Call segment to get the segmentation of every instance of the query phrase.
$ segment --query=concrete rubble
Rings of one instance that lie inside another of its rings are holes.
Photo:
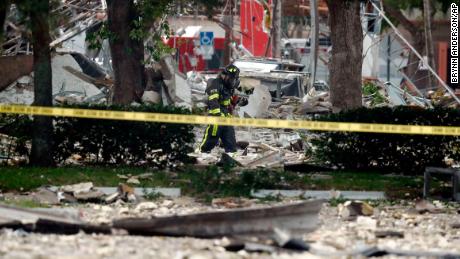
[[[191,87],[188,82],[186,76],[178,71],[175,67],[175,63],[170,55],[166,55],[161,59],[159,63],[161,67],[161,71],[162,77],[165,87],[162,92],[163,94],[163,104],[175,105],[191,109],[192,105],[192,96]]]
[[[236,128],[237,144],[244,148],[237,151],[233,158],[245,168],[282,168],[286,165],[301,164],[308,161],[310,159],[305,154],[305,150],[308,146],[298,132],[293,131],[275,130],[255,128],[250,130],[243,128]],[[199,165],[212,165],[219,161],[223,151],[218,148],[214,148],[211,153],[191,153],[189,156],[195,157]],[[197,147],[199,146],[203,137],[204,128],[196,127],[195,132]]]
[[[185,258],[362,258],[383,255],[387,258],[395,258],[396,256],[424,258],[456,258],[460,253],[460,229],[453,226],[459,222],[458,209],[458,203],[434,203],[440,211],[436,213],[418,213],[414,211],[415,203],[405,201],[396,204],[384,203],[372,203],[373,213],[367,216],[362,215],[353,220],[347,220],[340,216],[339,208],[324,204],[319,214],[320,226],[315,231],[303,234],[296,239],[286,232],[277,230],[272,240],[254,237],[244,239],[228,237],[222,237],[207,239],[200,239],[188,237],[155,237],[129,236],[122,232],[107,234],[87,234],[80,232],[70,235],[51,235],[32,233],[28,230],[7,228],[0,230],[0,253],[3,258],[47,257],[58,257],[75,258],[84,256],[94,258],[123,258],[128,257]],[[60,213],[62,220],[79,220],[86,224],[98,224],[110,222],[116,219],[124,219],[136,217],[183,215],[199,212],[221,211],[226,206],[207,205],[186,197],[173,199],[165,198],[153,201],[148,201],[137,204],[129,204],[121,201],[106,205],[85,203],[72,208],[55,207],[48,209],[39,209],[48,213]],[[248,206],[252,208],[262,208],[268,205],[255,200]],[[271,202],[269,206],[296,203],[290,199],[279,202]]]
[[[111,204],[120,201],[130,203],[136,203],[144,201],[146,194],[156,194],[160,197],[179,197],[181,194],[179,188],[158,188],[136,187],[136,188],[124,183],[120,183],[118,187],[95,187],[92,182],[85,182],[71,185],[41,187],[34,191],[28,193],[20,194],[7,193],[3,194],[3,198],[15,201],[33,201],[45,205],[60,205],[64,204],[89,203]],[[141,178],[130,178],[133,179],[143,179]],[[141,175],[137,177],[143,177]]]
[[[374,211],[373,207],[368,204],[368,203],[357,201],[348,201],[343,204],[342,204],[338,207],[339,215],[343,218],[348,220],[353,219],[357,218],[356,217],[360,218],[360,216],[369,216],[373,215]]]
[[[155,236],[186,236],[207,238],[218,237],[264,236],[269,237],[276,233],[276,228],[296,235],[312,231],[317,228],[318,214],[323,202],[322,200],[312,200],[287,204],[234,209],[217,210],[213,211],[169,216],[127,217],[117,218],[97,224],[83,221],[78,217],[63,217],[62,211],[50,210],[26,209],[0,205],[0,228],[22,229],[30,232],[64,234],[75,234],[81,231],[88,233],[99,233],[104,234],[123,230],[132,235]],[[142,203],[136,206],[135,211],[140,212],[145,211],[150,212],[159,207],[152,204]],[[162,208],[172,207],[174,203],[170,200],[163,200]],[[100,207],[107,211],[111,211],[110,207]]]

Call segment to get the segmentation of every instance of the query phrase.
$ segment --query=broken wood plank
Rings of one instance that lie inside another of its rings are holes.
[[[96,79],[87,75],[84,73],[75,69],[75,68],[68,66],[64,66],[63,69],[64,69],[73,75],[86,82],[94,85],[98,87],[99,88],[105,87],[108,88],[112,87],[113,83],[112,84],[111,80],[104,80]]]
[[[267,150],[269,150],[279,152],[280,150],[265,143],[260,143],[259,146],[264,149]]]
[[[267,153],[269,154],[265,154],[261,157],[253,161],[252,161],[245,165],[246,167],[251,168],[262,166],[269,164],[273,164],[275,162],[282,163],[283,161],[281,156],[280,151],[271,151]]]
[[[81,231],[88,233],[111,233],[112,229],[108,226],[102,225],[92,225],[84,223],[81,221],[73,218],[63,213],[39,210],[18,208],[2,205],[0,205],[0,228],[8,228],[17,229],[21,228],[27,231],[34,232],[45,233],[68,234],[76,234]]]
[[[74,27],[68,32],[62,35],[58,38],[54,40],[50,43],[50,47],[54,47],[59,44],[69,39],[93,26],[98,23],[100,23],[100,21],[96,21],[95,19],[95,15],[93,15],[81,23],[86,24],[85,26],[78,27]]]
[[[113,227],[119,229],[127,230],[130,234],[143,235],[190,236],[194,237],[209,238],[227,236],[244,236],[248,235],[255,236],[274,234],[275,229],[280,229],[289,232],[294,235],[300,235],[312,231],[318,227],[318,214],[323,204],[324,200],[314,200],[294,204],[284,205],[262,208],[251,208],[193,214],[189,215],[147,218],[130,218],[117,220],[113,221]]]

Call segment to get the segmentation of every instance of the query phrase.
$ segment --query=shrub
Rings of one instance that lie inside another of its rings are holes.
[[[189,179],[190,183],[184,188],[186,192],[190,190],[193,195],[203,197],[201,198],[222,197],[227,197],[231,196],[238,197],[247,197],[251,196],[251,192],[261,189],[281,189],[292,188],[292,184],[302,183],[303,181],[300,175],[294,172],[286,172],[260,169],[237,171],[232,171],[230,167],[225,167],[221,169],[215,166],[210,166],[201,171],[191,167],[187,169],[185,177]]]
[[[383,169],[408,174],[420,172],[427,166],[444,166],[444,157],[448,157],[459,160],[459,137],[445,136],[413,135],[366,133],[334,132],[318,132],[318,138],[312,141],[316,149],[315,156],[321,160],[345,169]],[[409,125],[460,126],[460,111],[446,108],[424,109],[413,107],[405,107],[401,106],[393,108],[386,107],[369,109],[363,108],[335,114],[323,115],[317,120],[324,121],[351,122],[397,124]]]
[[[32,121],[30,117],[26,115],[20,115],[0,114],[0,133],[10,136],[15,138],[15,141],[10,142],[2,147],[0,147],[3,154],[11,156],[13,154],[21,156],[29,156],[29,149],[27,143],[32,137]]]
[[[74,154],[79,154],[87,163],[110,164],[146,164],[163,168],[167,166],[173,166],[177,161],[188,162],[187,153],[191,152],[194,138],[192,125],[155,123],[149,122],[125,121],[56,117],[54,121],[54,141],[53,156],[57,162],[62,162]],[[110,106],[100,105],[75,105],[67,107],[107,110],[150,112],[162,113],[185,114],[190,112],[184,109],[173,107],[164,107],[159,105],[123,106],[114,105]],[[31,130],[26,130],[31,128],[31,122],[27,116],[21,116],[14,123],[2,129],[5,135],[19,129],[15,135],[20,135],[21,139],[31,139]]]

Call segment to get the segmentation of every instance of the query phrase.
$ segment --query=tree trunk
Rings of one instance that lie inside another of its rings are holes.
[[[231,58],[230,59],[231,54],[230,41],[230,34],[232,33],[229,29],[225,29],[225,35],[224,48],[224,52],[222,65],[223,67],[227,66],[230,62]]]
[[[424,21],[425,43],[425,47],[426,55],[428,59],[428,65],[435,71],[436,71],[435,60],[432,32],[431,23],[432,25],[432,17],[431,15],[436,12],[431,12],[431,7],[430,0],[423,0],[423,7]],[[433,88],[435,86],[436,80],[434,76],[430,73],[429,80],[429,88]]]
[[[0,45],[3,41],[4,35],[3,36],[4,30],[4,24],[9,10],[10,4],[8,0],[2,0],[4,1],[0,1]],[[2,51],[2,49],[1,48],[0,51],[0,55]]]
[[[330,97],[334,112],[361,107],[362,105],[362,64],[363,42],[363,35],[360,14],[360,2],[357,0],[339,1],[335,0],[327,0],[327,4],[330,12],[329,21],[331,30],[332,52],[332,60],[330,68]]]
[[[112,59],[113,72],[115,81],[112,94],[112,103],[119,104],[129,104],[134,101],[140,102],[144,89],[145,82],[143,61],[144,59],[144,46],[142,41],[133,39],[129,36],[130,32],[133,28],[133,24],[139,17],[133,0],[107,0],[108,28],[115,35],[110,40],[110,47]]]
[[[51,41],[49,30],[48,18],[50,9],[48,0],[33,0],[33,6],[29,13],[31,21],[32,36],[34,63],[34,105],[39,106],[52,106],[52,73],[51,66],[50,49],[49,45]],[[34,121],[32,147],[30,159],[30,164],[36,166],[51,166],[55,164],[52,156],[52,150],[53,142],[52,138],[53,132],[52,117],[40,116],[34,116]]]
[[[282,17],[281,10],[282,3],[281,0],[272,0],[272,26],[271,35],[272,57],[275,58],[280,58],[281,56],[281,15]]]

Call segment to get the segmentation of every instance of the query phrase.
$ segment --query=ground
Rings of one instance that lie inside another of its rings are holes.
[[[415,211],[413,202],[403,201],[397,204],[382,201],[371,203],[374,207],[374,215],[369,217],[361,216],[354,220],[347,220],[339,216],[339,206],[329,203],[325,204],[320,213],[320,226],[316,231],[307,234],[302,238],[311,244],[311,251],[304,253],[249,253],[245,251],[235,252],[225,251],[224,245],[229,242],[227,238],[215,239],[128,236],[119,234],[113,236],[80,234],[67,236],[57,235],[29,234],[19,230],[15,231],[4,229],[0,231],[0,257],[5,258],[166,258],[187,258],[192,259],[207,258],[331,258],[332,253],[337,258],[350,258],[346,256],[364,247],[377,246],[381,249],[391,249],[420,252],[460,253],[459,204],[435,202],[436,212],[421,214]],[[161,199],[154,201],[155,205],[147,209],[136,209],[136,205],[125,204],[120,202],[110,205],[84,204],[68,208],[69,213],[78,213],[85,221],[100,223],[115,218],[133,216],[182,214],[203,211],[219,210],[223,208],[197,202],[192,198],[183,197],[175,199]],[[252,199],[249,206],[264,206],[281,203],[296,202],[295,200],[287,200],[261,203]],[[396,232],[400,236],[378,238],[375,233],[383,230]]]

